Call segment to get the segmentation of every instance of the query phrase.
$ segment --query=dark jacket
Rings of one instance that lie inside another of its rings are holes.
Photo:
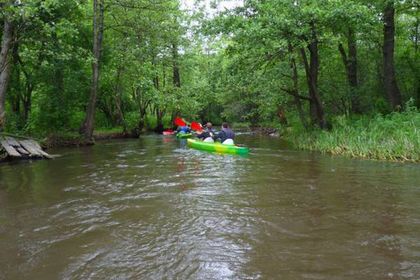
[[[229,128],[223,128],[217,135],[215,139],[221,139],[219,140],[223,143],[226,139],[232,139],[232,141],[235,137],[235,135],[233,131]]]
[[[205,139],[209,137],[214,137],[215,135],[214,131],[211,129],[206,129],[206,130],[202,132],[203,133],[197,135],[198,138],[201,139]]]
[[[180,126],[179,128],[178,126],[177,133],[190,133],[191,131],[191,129],[187,126]]]

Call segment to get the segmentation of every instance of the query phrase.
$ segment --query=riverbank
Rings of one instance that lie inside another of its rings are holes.
[[[139,137],[131,133],[123,132],[121,130],[113,129],[110,130],[99,130],[94,132],[93,137],[93,141],[86,140],[79,134],[75,132],[63,132],[52,134],[44,138],[41,143],[44,148],[62,147],[83,146],[94,145],[95,141],[114,139],[135,138]]]
[[[135,135],[128,133],[121,132],[121,130],[117,128],[112,129],[100,130],[94,132],[93,140],[91,141],[84,139],[81,135],[76,132],[58,132],[47,136],[42,138],[25,135],[19,135],[7,133],[0,133],[0,140],[2,140],[2,137],[14,137],[17,139],[22,139],[26,141],[34,141],[29,139],[34,139],[38,143],[35,145],[40,145],[42,148],[47,150],[52,148],[65,147],[76,147],[94,145],[96,141],[114,139],[137,138],[139,137]],[[41,151],[39,154],[35,153],[37,149],[32,149],[30,158],[28,155],[30,154],[25,153],[20,156],[15,154],[11,154],[14,158],[23,159],[33,158],[39,155],[39,158],[44,157],[49,158],[53,158],[46,154]],[[0,145],[0,163],[11,160],[10,156],[1,144]],[[15,144],[18,141],[13,140]]]
[[[294,148],[303,150],[316,151],[326,154],[347,156],[355,158],[407,162],[420,162],[420,113],[414,110],[405,112],[386,115],[366,116],[354,118],[340,117],[333,119],[332,124],[333,130],[327,131],[316,129],[305,131],[302,126],[297,123],[292,123],[286,127],[266,124],[259,127],[252,127],[246,123],[234,123],[233,127],[235,131],[248,131],[258,135],[267,135],[279,137],[289,141]],[[58,132],[42,138],[41,143],[44,148],[93,145],[96,140],[131,138],[138,138],[135,134],[122,132],[122,128],[118,127],[110,129],[99,129],[94,132],[94,141],[87,141],[76,132]]]
[[[284,138],[290,141],[295,148],[313,151],[318,151],[326,154],[350,156],[356,158],[405,162],[420,162],[420,113],[416,111],[411,111],[400,113],[393,113],[385,116],[379,115],[372,117],[346,118],[344,117],[336,118],[333,122],[333,129],[330,131],[314,130],[307,133],[300,128],[294,127],[285,130]]]

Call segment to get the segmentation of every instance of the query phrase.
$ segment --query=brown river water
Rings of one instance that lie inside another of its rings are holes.
[[[0,164],[0,279],[420,279],[420,165],[358,160],[292,150],[279,139],[241,135],[237,141],[252,147],[249,157],[213,154],[185,148],[185,142],[169,137],[151,135],[135,140],[117,140],[101,142],[92,147],[57,149],[50,152],[63,155],[55,160]]]

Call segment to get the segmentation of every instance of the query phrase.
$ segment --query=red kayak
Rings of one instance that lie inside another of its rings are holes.
[[[173,135],[174,133],[174,131],[172,130],[166,130],[161,133],[164,135]]]

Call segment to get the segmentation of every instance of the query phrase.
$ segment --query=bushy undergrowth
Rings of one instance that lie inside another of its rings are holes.
[[[344,117],[338,117],[333,122],[333,129],[330,131],[325,131],[317,130],[309,132],[303,132],[297,128],[293,129],[285,135],[297,148],[316,151],[338,155],[346,155],[354,157],[384,160],[405,161],[420,162],[420,113],[416,110],[411,110],[400,113],[393,113],[385,116],[377,115],[372,117],[366,116],[360,117],[356,119]]]

